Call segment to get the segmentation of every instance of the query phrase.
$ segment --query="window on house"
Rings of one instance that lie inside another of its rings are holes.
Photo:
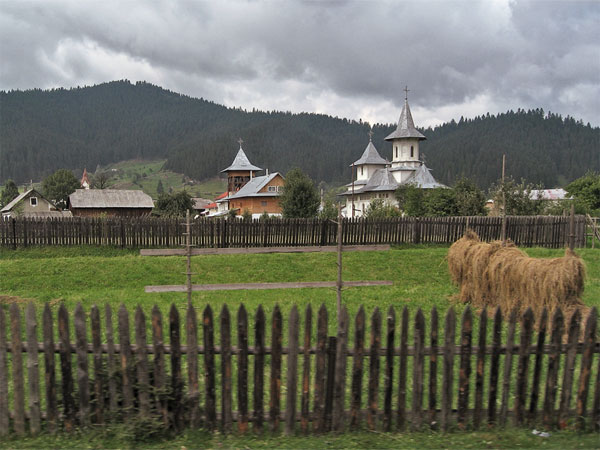
[[[413,157],[414,157],[414,148],[415,147],[411,146],[410,156]]]
[[[395,150],[395,155],[397,159],[398,156],[398,147],[396,147]]]
[[[275,192],[277,191],[277,187],[275,186],[268,186],[268,192]]]
[[[363,174],[363,167],[361,167],[361,177]]]
[[[261,201],[261,205],[262,207],[266,207],[267,205],[267,201]]]
[[[283,186],[277,186],[277,192],[282,192],[283,190]]]
[[[37,206],[38,203],[37,198],[38,197],[30,197],[30,205],[33,206]]]

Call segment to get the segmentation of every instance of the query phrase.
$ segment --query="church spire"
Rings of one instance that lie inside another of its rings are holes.
[[[406,85],[405,90],[405,101],[400,116],[396,130],[384,139],[387,141],[391,141],[396,139],[409,138],[416,138],[419,140],[424,140],[427,138],[417,130],[414,123],[408,102],[408,94],[409,90]]]

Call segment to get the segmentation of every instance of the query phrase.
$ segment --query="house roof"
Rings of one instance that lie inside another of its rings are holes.
[[[381,165],[387,165],[389,162],[380,156],[377,150],[370,140],[369,143],[364,151],[362,155],[358,160],[353,163],[353,165],[362,165],[366,164]]]
[[[69,203],[72,208],[154,208],[154,203],[151,197],[140,190],[92,189],[79,189],[69,196]]]
[[[425,166],[425,164],[420,165],[413,173],[403,184],[411,183],[421,188],[427,189],[440,188],[445,188],[448,187],[436,181],[430,172],[430,169]]]
[[[10,202],[0,210],[0,212],[5,213],[10,211],[19,203],[24,199],[28,197],[30,194],[35,193],[38,197],[42,198],[53,206],[56,207],[54,203],[43,196],[40,192],[33,188],[32,188],[22,193],[16,197]]]
[[[246,197],[277,196],[281,194],[277,192],[271,193],[260,193],[259,191],[263,188],[277,176],[281,176],[277,171],[268,175],[263,176],[255,177],[247,183],[238,191],[236,193],[229,197],[229,199],[236,199]]]
[[[192,198],[192,200],[194,204],[193,208],[196,209],[206,209],[212,202],[213,201],[208,199],[202,198]]]
[[[231,165],[225,169],[220,172],[237,171],[258,171],[263,170],[256,166],[252,165],[246,155],[241,146],[238,152]]]
[[[414,123],[410,110],[407,99],[405,99],[405,103],[400,116],[396,130],[385,138],[386,141],[390,141],[395,139],[408,138],[416,138],[420,140],[424,140],[427,138],[417,130]]]

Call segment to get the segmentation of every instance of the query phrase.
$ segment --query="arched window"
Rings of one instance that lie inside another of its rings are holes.
[[[412,145],[411,148],[410,154],[411,158],[414,157],[414,148]]]
[[[361,165],[361,177],[363,174],[363,169],[364,169]]]
[[[395,148],[396,158],[398,158],[398,147]]]

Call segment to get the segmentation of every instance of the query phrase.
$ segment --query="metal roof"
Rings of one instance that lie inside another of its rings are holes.
[[[192,198],[192,202],[194,203],[193,209],[206,209],[209,204],[213,203],[213,201],[209,199],[201,198]]]
[[[258,171],[263,170],[256,166],[252,165],[240,145],[238,152],[231,165],[225,169],[220,172],[237,171]]]
[[[260,193],[258,192],[277,176],[281,176],[277,171],[268,175],[261,176],[255,177],[247,183],[238,191],[236,193],[229,197],[229,200],[247,197],[270,196],[277,196],[281,194],[279,192],[267,193]]]
[[[69,196],[69,205],[73,208],[154,208],[154,203],[151,197],[140,190],[92,189],[79,189]]]
[[[406,138],[416,138],[420,140],[424,140],[427,138],[418,131],[415,127],[411,112],[407,100],[406,100],[400,116],[396,130],[385,138],[386,141],[390,141],[395,139]]]
[[[33,191],[34,191],[34,189],[30,189],[20,194],[0,210],[0,212],[7,212],[9,211],[29,194]]]
[[[375,165],[386,165],[390,163],[379,155],[377,150],[371,141],[370,141],[363,153],[360,159],[359,159],[352,164],[355,165],[371,164]]]
[[[423,164],[418,168],[413,173],[403,184],[413,184],[421,188],[427,189],[440,188],[446,188],[448,187],[436,181],[431,174],[429,169]]]

